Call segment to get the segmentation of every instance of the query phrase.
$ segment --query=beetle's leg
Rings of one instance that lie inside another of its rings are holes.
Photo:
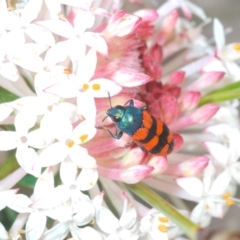
[[[146,152],[146,149],[141,145],[136,145],[144,152]]]
[[[127,101],[123,106],[125,106],[129,104],[129,106],[134,106],[134,104],[133,99],[131,99]]]
[[[122,137],[123,133],[122,131],[117,132],[117,127],[116,130],[115,136],[107,127],[98,126],[95,128],[100,129],[107,130],[108,132],[112,137],[116,139],[120,139]]]

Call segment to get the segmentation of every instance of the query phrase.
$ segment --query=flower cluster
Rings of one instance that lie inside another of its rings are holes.
[[[202,227],[209,226],[212,217],[223,217],[229,206],[238,204],[239,200],[234,197],[240,174],[238,140],[240,136],[237,106],[239,101],[228,101],[220,104],[200,101],[211,92],[237,82],[240,75],[240,69],[236,61],[240,58],[240,43],[225,44],[224,29],[218,18],[213,21],[214,36],[216,47],[212,47],[201,32],[201,28],[192,23],[193,14],[205,24],[209,21],[202,9],[187,0],[169,0],[157,9],[141,9],[131,13],[122,9],[121,1],[69,0],[31,0],[14,3],[10,1],[0,0],[0,85],[16,99],[4,99],[0,104],[0,151],[14,151],[14,160],[4,160],[0,163],[12,170],[1,174],[0,189],[0,211],[6,207],[20,213],[8,227],[0,221],[0,239],[21,239],[21,233],[28,239],[106,239],[110,240],[145,239],[179,239],[183,232],[173,219],[153,205],[149,207],[138,201],[129,189],[141,181],[145,187],[166,193],[173,202],[183,218],[187,218]],[[113,138],[109,132],[115,133],[116,127],[104,111],[113,106],[126,104],[131,98],[136,108],[147,106],[147,110],[155,118],[164,122],[172,133],[175,147],[170,155],[152,155],[137,146],[126,133],[119,139]],[[18,193],[25,184],[19,180],[28,178],[34,176],[35,181],[31,182],[31,194]],[[194,209],[190,209],[182,199],[196,202]],[[131,1],[142,7],[141,1]],[[184,17],[179,16],[181,10]]]

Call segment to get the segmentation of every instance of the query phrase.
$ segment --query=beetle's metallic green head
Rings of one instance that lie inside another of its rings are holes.
[[[116,122],[114,123],[121,121],[122,117],[123,118],[125,111],[125,107],[121,106],[122,105],[118,105],[114,107],[112,107],[106,111],[107,116],[109,116],[113,122]]]

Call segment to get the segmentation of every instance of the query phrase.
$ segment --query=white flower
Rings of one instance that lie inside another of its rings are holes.
[[[137,214],[136,210],[133,205],[128,199],[124,192],[123,195],[124,205],[122,214],[119,220],[118,220],[108,208],[101,206],[97,209],[96,218],[96,222],[102,231],[109,234],[107,238],[107,240],[125,240],[132,239],[130,240],[138,239],[140,235],[139,228],[139,222],[137,218]]]

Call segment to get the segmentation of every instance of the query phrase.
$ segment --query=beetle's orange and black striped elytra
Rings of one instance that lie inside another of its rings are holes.
[[[125,133],[131,136],[133,140],[143,151],[147,151],[152,154],[161,156],[165,156],[172,152],[174,145],[174,141],[173,136],[166,124],[162,121],[154,117],[146,110],[146,106],[139,108],[135,107],[132,99],[126,102],[123,106],[119,105],[112,107],[111,102],[109,96],[110,108],[106,112],[107,116],[105,117],[110,117],[112,121],[116,124],[116,134],[114,135],[108,128],[99,126],[98,129],[103,129],[107,130],[112,137],[116,139],[120,139],[124,133]],[[103,121],[106,119],[104,117]]]

